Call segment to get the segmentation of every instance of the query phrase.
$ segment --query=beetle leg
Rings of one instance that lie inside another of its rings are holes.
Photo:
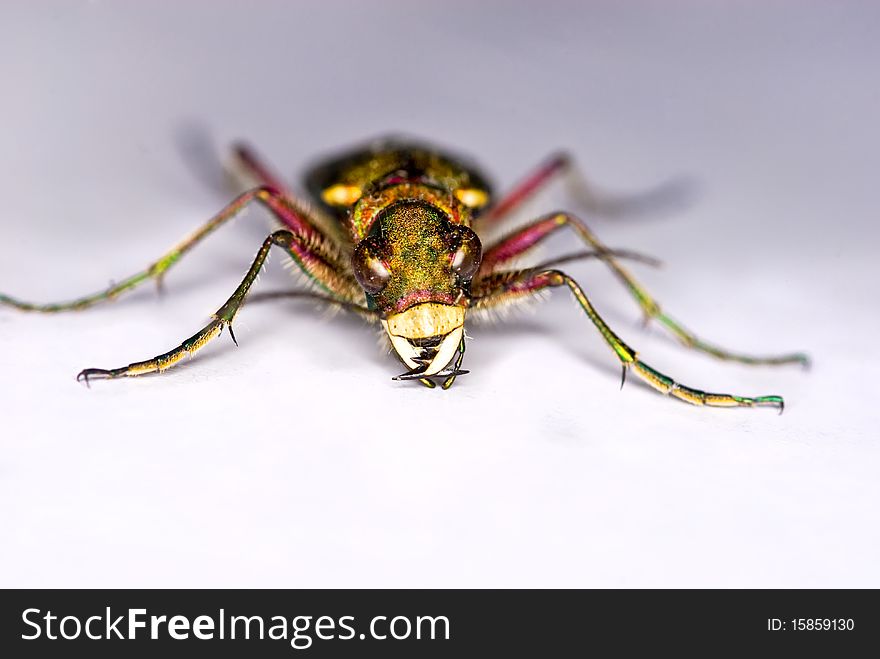
[[[240,168],[246,177],[247,183],[245,187],[264,186],[272,188],[289,196],[293,196],[287,186],[265,162],[259,157],[254,149],[247,144],[239,142],[233,145],[233,155],[235,159],[236,169]],[[232,174],[239,174],[235,170]]]
[[[476,228],[481,229],[491,226],[508,216],[547,184],[558,174],[566,170],[571,165],[571,160],[567,153],[558,153],[552,155],[532,172],[514,186],[506,195],[475,219],[474,224]]]
[[[286,204],[301,216],[309,218],[310,222],[330,237],[338,244],[347,244],[350,240],[340,229],[340,224],[334,221],[316,207],[301,200],[290,191],[288,187],[265,160],[259,156],[254,148],[242,142],[233,145],[234,164],[229,172],[239,183],[241,190],[256,186],[262,186],[277,191],[285,200]]]
[[[654,318],[663,325],[685,346],[711,355],[719,359],[754,365],[775,365],[798,363],[807,366],[810,359],[803,352],[773,356],[753,356],[732,352],[704,341],[685,328],[677,321],[662,311],[659,305],[634,277],[620,265],[617,259],[620,253],[606,247],[581,220],[571,214],[558,212],[545,216],[502,239],[484,252],[477,280],[483,277],[489,277],[506,263],[524,254],[551,234],[564,227],[569,227],[588,245],[595,250],[629,291],[641,308],[646,322]]]
[[[684,182],[676,181],[662,185],[642,193],[626,195],[613,195],[596,189],[576,166],[569,154],[561,152],[550,156],[496,203],[476,218],[473,224],[479,233],[503,220],[541,190],[558,175],[566,174],[573,195],[581,207],[595,214],[605,216],[618,216],[636,213],[648,209],[660,209],[681,204],[688,195],[688,188]]]
[[[623,366],[623,378],[629,369],[655,389],[666,395],[670,395],[690,404],[720,407],[745,407],[766,406],[778,408],[781,414],[784,404],[783,397],[776,395],[769,395],[750,397],[728,394],[711,393],[683,385],[640,360],[635,350],[618,337],[599,315],[579,285],[569,276],[559,270],[523,270],[497,273],[475,286],[473,309],[487,308],[504,303],[516,298],[534,294],[549,287],[567,286],[575,297],[584,312],[617,356]]]
[[[269,187],[262,187],[243,193],[210,220],[180,242],[145,269],[126,278],[102,291],[67,302],[43,304],[22,301],[0,293],[0,305],[5,304],[23,311],[54,312],[84,309],[105,301],[111,300],[150,279],[160,282],[168,270],[181,258],[203,239],[223,224],[237,216],[249,203],[256,202],[266,207],[283,226],[310,239],[323,242],[330,258],[338,269],[343,260],[340,248],[335,246],[314,224],[313,219],[297,201]],[[337,288],[343,288],[350,294],[356,293],[356,282],[352,279],[344,281],[339,280]]]
[[[145,361],[132,363],[127,366],[113,369],[87,368],[78,374],[77,379],[88,383],[91,378],[114,378],[137,375],[166,370],[176,364],[187,356],[191,356],[220,334],[224,327],[228,328],[233,340],[232,323],[246,296],[263,266],[273,245],[282,246],[297,262],[306,263],[317,272],[331,270],[333,267],[310,242],[310,238],[295,234],[286,230],[279,230],[267,237],[263,243],[246,275],[230,298],[221,306],[213,316],[212,321],[191,337],[172,350]]]

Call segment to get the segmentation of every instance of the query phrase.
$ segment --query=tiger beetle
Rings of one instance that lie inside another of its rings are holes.
[[[0,294],[0,302],[24,311],[53,312],[83,309],[114,298],[150,279],[160,283],[169,269],[198,243],[253,202],[263,205],[281,225],[265,239],[240,285],[203,328],[175,348],[154,358],[111,369],[87,368],[76,379],[115,378],[165,371],[187,356],[191,356],[226,329],[237,344],[231,325],[274,245],[290,257],[313,286],[311,295],[380,323],[396,355],[408,369],[394,380],[415,380],[432,389],[438,380],[446,390],[465,370],[460,369],[466,346],[464,328],[466,316],[531,298],[550,288],[566,287],[622,364],[622,385],[629,370],[660,392],[691,404],[724,407],[784,406],[779,395],[745,396],[707,392],[683,385],[645,363],[602,319],[579,284],[557,266],[576,259],[599,258],[623,284],[641,308],[646,321],[654,319],[667,328],[684,346],[727,360],[748,364],[809,364],[804,353],[759,357],[731,352],[699,339],[670,316],[620,263],[621,258],[654,262],[636,252],[608,249],[582,220],[569,212],[550,212],[484,247],[480,237],[498,226],[556,175],[573,171],[570,157],[555,154],[496,202],[486,177],[465,160],[424,144],[402,139],[382,139],[320,162],[307,173],[305,185],[315,203],[311,205],[295,194],[244,144],[233,149],[239,168],[254,185],[147,268],[97,293],[64,303],[34,304]],[[562,230],[571,231],[588,249],[525,269],[511,265],[551,235]]]

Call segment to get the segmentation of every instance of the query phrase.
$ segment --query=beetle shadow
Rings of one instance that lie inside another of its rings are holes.
[[[309,318],[322,323],[332,322],[334,327],[350,335],[339,343],[351,349],[351,358],[369,358],[371,362],[378,364],[384,363],[387,351],[381,349],[377,339],[379,335],[377,331],[378,325],[371,325],[370,321],[353,309],[345,308],[356,306],[328,301],[320,295],[309,290],[293,290],[257,291],[247,298],[244,306],[261,305],[270,302],[285,301],[291,310],[305,318]]]
[[[224,164],[226,160],[211,132],[204,124],[196,120],[185,120],[173,129],[173,141],[178,153],[187,167],[196,179],[207,189],[220,195],[229,195],[232,190],[228,171]]]
[[[572,360],[585,367],[581,375],[586,378],[599,374],[607,378],[612,387],[622,389],[636,388],[643,391],[657,393],[651,386],[629,370],[622,381],[622,365],[613,353],[599,343],[586,340],[592,337],[584,336],[582,342],[569,331],[561,332],[542,322],[526,318],[518,318],[503,324],[481,323],[478,339],[487,338],[503,337],[517,343],[527,349],[533,340],[552,341],[557,345],[563,346],[565,354],[569,355]],[[489,367],[500,358],[502,349],[490,341],[480,341],[478,350],[469,351],[467,364],[472,372],[484,366]],[[554,365],[547,363],[548,379],[556,373]],[[591,328],[585,328],[585,332],[589,333]]]
[[[471,371],[489,367],[501,357],[501,348],[492,342],[491,338],[502,338],[519,341],[525,349],[530,340],[548,340],[568,346],[567,351],[580,361],[588,364],[597,370],[617,378],[620,372],[613,359],[605,359],[596,351],[591,351],[589,347],[571,345],[570,338],[554,331],[552,327],[533,319],[523,317],[509,319],[503,323],[483,322],[469,332],[479,338],[479,348],[468,350],[466,367]],[[379,347],[376,339],[379,334],[364,317],[343,308],[338,313],[331,311],[333,317],[328,319],[321,303],[325,301],[319,295],[305,290],[257,291],[247,299],[246,306],[286,300],[292,309],[299,312],[308,311],[313,318],[323,316],[325,320],[332,320],[335,327],[350,335],[342,342],[351,349],[352,357],[365,358],[376,365],[385,365],[393,355]],[[326,302],[325,306],[330,307],[333,303]],[[485,337],[491,341],[482,341]]]
[[[619,377],[619,368],[613,359],[603,359],[603,355],[586,341],[573,341],[569,333],[558,332],[551,324],[533,318],[519,317],[506,319],[502,322],[482,322],[469,330],[469,335],[474,336],[479,343],[479,348],[468,352],[468,365],[474,370],[483,366],[489,366],[500,359],[503,348],[493,343],[492,339],[504,339],[504,343],[508,348],[513,343],[525,350],[535,341],[551,342],[555,345],[563,346],[565,352],[577,361],[588,365],[596,371]],[[590,331],[586,326],[585,331]]]
[[[695,206],[703,192],[703,184],[694,175],[680,174],[641,190],[618,192],[597,189],[582,176],[577,175],[568,178],[566,188],[567,195],[574,207],[581,209],[592,215],[613,220],[619,219],[632,220],[652,220],[665,218],[679,214]]]
[[[332,321],[335,326],[348,335],[338,343],[351,353],[346,359],[362,359],[378,365],[384,363],[385,354],[370,336],[375,334],[367,321],[355,313],[342,310],[338,313],[329,309],[330,303],[321,305],[322,299],[309,291],[269,291],[253,293],[242,307],[283,299],[287,300],[292,310],[302,315],[303,320],[310,319],[319,323]],[[228,328],[224,328],[220,336],[211,342],[214,349],[199,352],[198,357],[183,360],[175,365],[174,371],[181,372],[227,357],[229,351],[241,348],[257,349],[277,332],[277,324],[257,320],[247,324],[245,334],[235,322],[237,343],[230,338]],[[147,378],[161,376],[160,372],[144,373],[140,377]],[[104,378],[94,377],[93,382]],[[316,323],[315,332],[320,329]]]

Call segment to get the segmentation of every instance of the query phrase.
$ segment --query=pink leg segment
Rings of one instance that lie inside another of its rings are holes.
[[[567,168],[571,162],[568,155],[563,153],[553,155],[537,168],[537,170],[520,182],[502,199],[478,219],[483,226],[488,226],[502,219],[513,211],[548,183],[553,176]]]
[[[242,143],[237,143],[233,148],[234,153],[241,163],[258,182],[259,185],[267,186],[285,194],[290,194],[287,186],[273,171],[256,153],[252,148],[247,145]]]

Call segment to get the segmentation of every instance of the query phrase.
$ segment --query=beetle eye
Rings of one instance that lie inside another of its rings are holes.
[[[362,241],[356,248],[352,256],[352,268],[356,279],[366,292],[374,295],[380,292],[386,285],[390,277],[390,273],[383,261],[377,256],[375,246],[367,241]]]
[[[473,231],[465,227],[460,227],[460,241],[456,250],[453,254],[451,264],[451,269],[458,274],[459,277],[466,280],[471,279],[477,271],[481,260],[481,244],[479,239]]]

